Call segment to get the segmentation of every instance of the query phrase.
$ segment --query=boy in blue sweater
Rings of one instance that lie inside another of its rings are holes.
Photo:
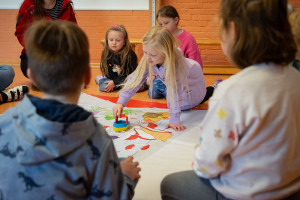
[[[39,21],[30,27],[26,33],[25,38],[29,69],[28,76],[32,81],[43,93],[43,98],[28,95],[15,107],[10,109],[0,116],[0,199],[21,199],[25,200],[40,199],[132,199],[134,192],[134,181],[140,178],[138,162],[134,162],[131,156],[120,163],[112,141],[101,125],[97,123],[92,114],[86,111],[77,105],[78,99],[83,88],[90,82],[91,74],[89,63],[89,46],[87,36],[78,26],[73,23],[65,21]]]

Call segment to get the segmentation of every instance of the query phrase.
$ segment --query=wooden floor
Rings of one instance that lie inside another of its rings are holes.
[[[14,82],[8,87],[13,87],[19,85],[26,85],[30,87],[30,91],[29,94],[31,94],[35,96],[42,97],[42,93],[31,89],[32,87],[30,80],[24,77],[21,71],[19,66],[14,66],[15,74]],[[95,82],[95,76],[100,74],[100,69],[96,68],[92,68],[92,79],[90,84],[87,88],[83,90],[83,92],[89,94],[93,94],[105,96],[111,96],[115,97],[117,96],[117,92],[107,93],[99,91],[98,85]],[[157,102],[162,103],[166,103],[166,99],[156,99],[158,100],[153,99],[151,100],[148,96],[146,91],[138,93],[132,97],[132,99],[139,100]],[[224,80],[231,76],[229,75],[205,75],[205,79],[206,83],[207,86],[212,84],[215,82],[216,78],[221,78]],[[15,106],[18,102],[10,102],[8,103],[4,103],[0,105],[0,114],[4,113],[6,110],[10,108]],[[201,108],[205,109],[209,106],[207,102],[202,105],[201,104]]]

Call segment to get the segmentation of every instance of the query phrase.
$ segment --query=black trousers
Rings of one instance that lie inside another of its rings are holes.
[[[20,64],[21,70],[24,76],[28,78],[27,74],[28,62],[27,55],[25,54],[21,54],[20,58],[21,60]]]

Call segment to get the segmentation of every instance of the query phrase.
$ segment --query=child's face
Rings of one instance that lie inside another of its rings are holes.
[[[110,31],[108,34],[108,45],[111,50],[115,52],[117,52],[121,50],[124,45],[125,41],[123,33],[119,31]]]
[[[162,26],[169,30],[172,34],[174,34],[177,28],[178,18],[176,17],[177,18],[162,17],[158,17],[157,19],[160,26]]]
[[[149,45],[143,45],[144,57],[145,57],[147,61],[150,66],[154,66],[158,64],[160,65],[163,64],[163,63],[165,59],[164,55],[160,52],[158,51],[153,47]]]

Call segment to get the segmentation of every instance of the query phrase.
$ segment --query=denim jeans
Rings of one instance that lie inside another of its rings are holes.
[[[100,91],[105,92],[105,88],[107,84],[107,83],[104,82],[111,81],[113,81],[111,79],[104,77],[105,78],[101,78],[99,81],[99,87]],[[113,91],[117,89],[116,85],[113,90]]]
[[[2,91],[10,85],[13,81],[15,74],[14,70],[13,70],[12,66],[8,65],[0,65],[0,91]]]
[[[158,79],[154,79],[153,81],[152,96],[150,96],[150,92],[148,89],[147,95],[148,93],[149,97],[154,99],[165,98],[166,96],[167,90],[166,86],[162,81]]]

